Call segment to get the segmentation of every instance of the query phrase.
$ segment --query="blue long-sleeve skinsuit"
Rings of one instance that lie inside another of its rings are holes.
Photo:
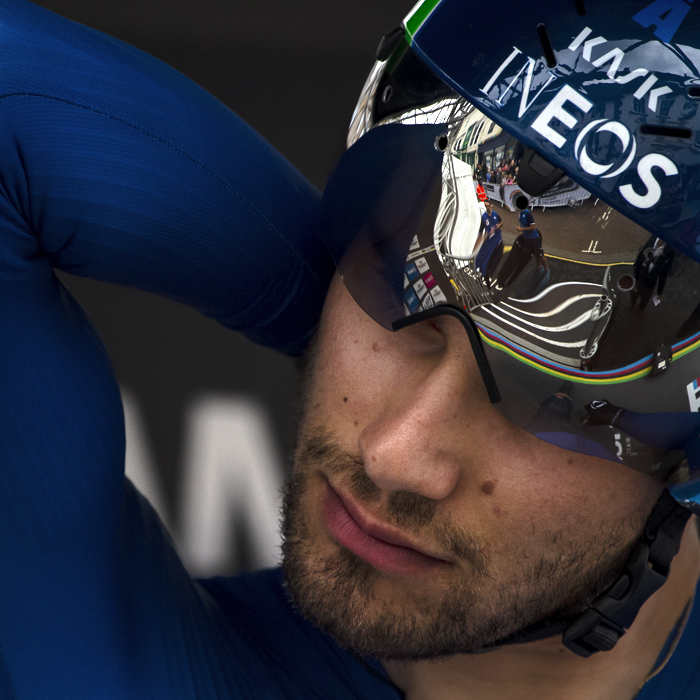
[[[156,514],[124,478],[124,426],[118,389],[106,354],[87,317],[53,275],[53,268],[154,291],[193,306],[255,340],[294,355],[303,349],[317,320],[330,273],[327,257],[315,234],[319,195],[295,170],[220,103],[173,70],[138,51],[20,0],[2,0],[0,7],[0,699],[82,699],[397,698],[396,692],[379,678],[381,665],[368,659],[369,669],[301,619],[286,601],[278,570],[225,579],[194,582],[184,570]],[[669,667],[643,690],[644,699],[665,697],[671,679],[675,689],[690,688],[698,654],[691,641],[699,637],[700,621],[694,617]]]

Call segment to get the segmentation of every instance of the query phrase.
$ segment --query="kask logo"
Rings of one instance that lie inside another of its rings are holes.
[[[591,122],[582,129],[575,142],[574,153],[581,167],[586,173],[603,178],[612,178],[619,175],[629,168],[636,154],[637,146],[636,141],[626,126],[619,122],[606,119],[598,119]],[[591,152],[597,157],[592,158]]]

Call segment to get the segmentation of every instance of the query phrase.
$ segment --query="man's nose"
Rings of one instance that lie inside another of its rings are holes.
[[[374,419],[367,424],[360,436],[359,447],[366,473],[379,488],[389,491],[407,491],[435,500],[443,500],[452,494],[463,476],[465,462],[471,461],[465,453],[470,440],[478,452],[474,434],[485,428],[486,416],[493,410],[473,356],[465,363],[465,359],[448,354],[417,385],[399,392]]]

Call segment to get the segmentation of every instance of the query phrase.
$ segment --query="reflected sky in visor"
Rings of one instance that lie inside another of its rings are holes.
[[[463,99],[457,96],[386,118],[379,126],[362,114],[364,129],[339,163],[325,193],[328,242],[346,286],[363,309],[386,328],[395,329],[446,306],[459,310],[476,325],[485,355],[502,398],[495,408],[526,430],[560,447],[624,463],[672,482],[684,483],[684,497],[698,498],[693,476],[700,467],[700,362],[696,358],[700,337],[700,265],[631,221],[563,174],[535,197],[519,184],[520,169],[533,152]],[[598,149],[609,157],[612,148],[624,149],[624,141],[602,129],[586,145],[586,156],[595,164]]]

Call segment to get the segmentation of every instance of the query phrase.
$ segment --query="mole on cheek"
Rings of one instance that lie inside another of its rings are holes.
[[[343,400],[344,403],[347,403],[348,402],[348,398],[346,397],[344,397]]]
[[[376,342],[374,342],[372,346],[372,350],[377,353],[380,349],[379,344]]]
[[[496,485],[494,481],[485,481],[481,486],[481,490],[484,494],[489,495],[493,493],[495,489],[495,485]]]

